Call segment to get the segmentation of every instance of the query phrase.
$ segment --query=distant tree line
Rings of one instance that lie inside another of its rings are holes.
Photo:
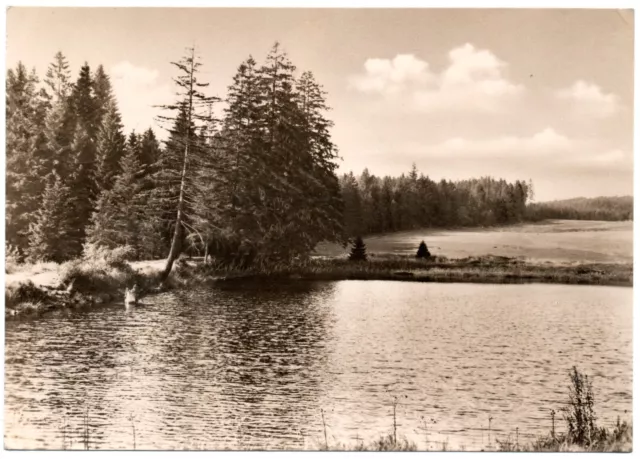
[[[397,177],[379,177],[369,173],[366,168],[358,178],[352,173],[342,175],[340,180],[344,209],[344,224],[346,233],[351,236],[406,230],[429,227],[449,227],[501,225],[523,221],[526,216],[527,201],[532,195],[532,185],[524,181],[518,181],[511,183],[489,177],[454,182],[445,180],[435,181],[419,172],[414,165],[410,172]]]
[[[527,219],[534,221],[549,219],[592,220],[611,221],[633,220],[633,196],[616,197],[576,198],[572,199],[530,204],[527,209]]]

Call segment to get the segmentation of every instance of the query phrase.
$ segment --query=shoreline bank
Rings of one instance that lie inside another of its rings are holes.
[[[229,276],[212,275],[212,279],[230,281],[245,281],[249,279],[264,280],[303,280],[308,281],[373,280],[419,282],[503,284],[518,284],[543,283],[573,285],[591,285],[633,287],[633,263],[538,263],[516,258],[489,256],[456,259],[449,259],[442,257],[432,257],[428,259],[418,259],[408,256],[393,256],[371,257],[367,262],[352,262],[344,258],[335,258],[315,259],[295,267],[266,273],[254,272],[233,273]],[[206,268],[197,274],[206,278]]]
[[[449,259],[442,257],[423,259],[405,256],[371,256],[368,262],[352,262],[342,258],[318,258],[294,265],[265,271],[251,270],[218,270],[199,261],[180,259],[166,282],[161,285],[158,278],[163,261],[135,262],[75,261],[60,266],[48,276],[24,276],[24,281],[5,286],[5,317],[10,318],[36,315],[59,309],[75,309],[124,300],[124,288],[137,283],[145,295],[197,285],[213,285],[226,282],[245,282],[254,280],[279,281],[316,281],[371,280],[419,282],[505,284],[549,283],[554,284],[633,287],[633,265],[629,263],[536,263],[515,258],[490,256]],[[40,284],[30,281],[39,278],[48,280]]]

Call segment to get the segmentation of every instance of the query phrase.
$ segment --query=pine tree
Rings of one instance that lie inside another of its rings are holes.
[[[47,178],[47,183],[43,197],[42,204],[35,213],[35,218],[29,229],[29,256],[32,260],[61,262],[69,259],[76,255],[72,238],[73,229],[72,225],[73,211],[69,204],[71,196],[69,188],[54,171]]]
[[[349,261],[367,261],[366,246],[361,236],[357,236],[353,244],[349,257]]]
[[[54,101],[52,107],[48,112],[45,121],[44,136],[46,143],[46,148],[52,165],[51,167],[63,180],[67,180],[72,171],[73,155],[71,148],[75,131],[75,115],[69,98]]]
[[[426,244],[424,241],[421,241],[416,256],[416,258],[427,258],[431,256]]]
[[[337,151],[329,136],[330,122],[323,116],[326,109],[325,94],[308,71],[297,81],[294,76],[295,67],[276,42],[268,55],[265,64],[258,68],[252,57],[241,63],[228,91],[227,106],[220,128],[213,137],[206,154],[213,165],[209,185],[199,189],[207,190],[198,201],[201,205],[196,214],[208,222],[198,222],[218,260],[245,266],[253,260],[263,265],[307,256],[319,241],[342,241],[342,202],[338,180],[335,174]]]
[[[44,81],[49,89],[49,95],[53,103],[67,99],[71,92],[73,87],[71,80],[71,76],[68,63],[65,56],[60,51],[54,56],[54,60],[49,66]]]
[[[137,257],[153,253],[153,240],[143,238],[144,212],[144,199],[142,187],[142,178],[144,171],[139,159],[139,151],[129,145],[126,155],[121,159],[119,167],[122,172],[116,179],[112,187],[101,192],[91,219],[91,225],[88,231],[88,241],[100,245],[110,248],[115,248],[125,245],[131,246],[136,252]]]
[[[140,160],[147,173],[152,173],[152,167],[157,161],[160,155],[160,145],[152,129],[150,128],[144,132],[140,141]]]
[[[67,182],[71,190],[71,204],[74,210],[74,223],[71,252],[75,255],[80,255],[86,236],[86,230],[91,218],[98,195],[98,185],[96,181],[96,141],[98,130],[98,121],[99,110],[93,90],[93,82],[89,66],[86,62],[82,67],[77,81],[69,98],[70,105],[73,109],[73,114],[75,121],[75,127],[72,141],[70,145],[71,160]]]
[[[299,154],[303,149],[301,133],[297,127],[301,121],[295,98],[294,87],[295,83],[294,72],[296,68],[285,53],[276,42],[268,54],[265,63],[258,72],[259,82],[264,103],[261,123],[264,134],[264,146],[267,157],[267,167],[260,181],[261,190],[264,194],[264,211],[261,215],[261,225],[266,229],[260,255],[265,262],[287,261],[294,256],[305,235],[300,229],[299,221],[307,217],[306,209],[300,205],[303,193],[296,175],[298,164]]]
[[[93,212],[98,193],[98,189],[95,174],[95,148],[89,134],[84,128],[82,124],[78,124],[75,133],[71,149],[74,156],[68,183],[70,187],[72,196],[70,201],[74,211],[72,247],[71,251],[72,255],[80,255],[86,236],[86,230]]]
[[[79,76],[70,95],[78,124],[80,124],[86,132],[91,140],[95,142],[99,124],[100,110],[99,101],[97,100],[93,89],[94,83],[89,65],[86,62],[81,68]]]
[[[207,241],[207,249],[214,249],[217,260],[241,265],[248,263],[247,255],[251,256],[258,248],[263,239],[265,227],[263,223],[268,212],[265,192],[270,180],[267,151],[264,144],[263,97],[254,59],[251,57],[240,64],[232,84],[228,89],[227,102],[220,130],[213,138],[208,153],[211,157],[213,179],[209,180],[210,189],[201,202],[207,208],[208,220],[208,227],[204,229]],[[241,246],[247,250],[239,250]]]
[[[18,63],[15,71],[11,69],[7,71],[6,120],[6,241],[22,252],[27,248],[27,235],[28,229],[34,218],[34,213],[39,206],[44,190],[43,177],[48,173],[51,166],[46,153],[45,146],[46,140],[43,133],[45,114],[48,102],[44,94],[37,90],[38,79],[34,70],[30,75],[22,64]]]
[[[116,106],[115,101],[111,101],[108,106],[97,135],[96,152],[96,177],[98,189],[98,193],[106,189],[110,189],[116,177],[120,172],[119,163],[125,152],[125,139],[122,129],[121,118]]]
[[[303,73],[297,83],[297,94],[298,106],[302,115],[303,159],[299,161],[297,173],[304,196],[303,206],[309,211],[309,220],[305,222],[304,230],[309,233],[310,246],[305,249],[310,250],[320,241],[327,241],[338,242],[342,240],[343,228],[342,216],[344,209],[338,178],[335,173],[337,166],[336,162],[338,158],[337,149],[330,137],[329,130],[334,124],[323,115],[329,110],[325,100],[326,93],[315,80],[312,73],[307,71]]]
[[[48,158],[51,163],[49,169],[53,169],[63,180],[67,180],[70,173],[73,160],[70,146],[73,140],[76,122],[75,110],[71,96],[74,86],[72,82],[67,59],[62,53],[58,52],[49,66],[44,81],[48,90],[48,98],[50,102],[50,106],[45,118],[45,126],[43,134],[46,141],[46,149]]]
[[[180,61],[171,63],[182,72],[175,81],[179,89],[179,99],[176,104],[161,107],[167,110],[178,112],[177,116],[160,116],[159,120],[169,123],[171,138],[166,147],[160,163],[164,162],[165,168],[160,167],[153,179],[165,189],[159,189],[160,193],[155,193],[156,203],[161,208],[171,205],[175,213],[170,248],[165,268],[161,276],[162,280],[166,279],[171,271],[174,261],[182,252],[185,233],[196,231],[191,220],[195,217],[192,213],[194,198],[198,192],[197,185],[194,181],[194,171],[204,165],[198,163],[198,147],[201,143],[195,134],[197,129],[196,123],[210,123],[210,111],[204,113],[217,98],[205,96],[198,88],[207,87],[209,83],[198,83],[197,74],[201,65],[195,54],[195,47],[191,47]]]
[[[97,111],[96,118],[96,123],[98,127],[102,124],[103,117],[111,110],[115,102],[109,77],[105,72],[103,66],[99,65],[94,74],[92,81],[92,87]]]

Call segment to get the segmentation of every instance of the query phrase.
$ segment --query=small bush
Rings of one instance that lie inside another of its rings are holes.
[[[592,442],[597,441],[600,432],[596,424],[596,415],[594,409],[594,399],[592,385],[587,375],[579,372],[575,366],[570,373],[571,385],[569,388],[569,402],[568,406],[563,408],[565,420],[567,424],[567,433],[568,439],[571,443],[583,446],[590,446]]]
[[[367,445],[362,444],[356,447],[356,450],[361,451],[417,451],[417,445],[413,442],[408,441],[407,439],[403,438],[398,441],[394,441],[393,434],[389,434],[380,438]]]
[[[619,417],[615,427],[611,430],[597,426],[594,408],[595,404],[592,385],[587,375],[582,373],[574,366],[569,374],[571,383],[569,387],[568,402],[567,406],[563,408],[565,421],[567,425],[567,433],[558,435],[553,432],[546,437],[540,438],[529,448],[533,451],[564,452],[569,451],[614,452],[630,451],[632,443],[632,426],[626,422],[621,422]]]
[[[85,244],[82,258],[70,261],[63,264],[60,269],[60,278],[62,286],[85,293],[110,291],[133,285],[141,276],[133,270],[127,261],[134,256],[134,250],[128,246],[111,249],[93,244]]]
[[[416,258],[429,258],[431,255],[427,247],[426,242],[422,241],[419,246],[418,250],[416,254]]]
[[[5,307],[10,307],[15,306],[21,303],[31,303],[35,304],[47,301],[50,297],[47,292],[37,287],[33,282],[29,280],[25,283],[21,283],[16,287],[9,287],[5,289]]]
[[[127,262],[135,259],[135,249],[130,246],[126,246],[118,247],[114,249],[110,249],[106,247],[91,243],[86,243],[83,248],[83,253],[82,260],[86,263],[102,268],[107,267],[112,267],[119,268],[127,264]]]
[[[44,304],[40,302],[35,303],[31,302],[24,302],[19,305],[18,308],[22,310],[22,312],[28,314],[32,314],[40,312],[44,307]]]
[[[367,261],[366,246],[361,236],[357,236],[355,240],[352,247],[349,257],[349,261]]]
[[[503,452],[518,452],[522,451],[517,441],[514,442],[509,434],[506,439],[502,440],[503,439],[496,438],[496,442],[498,447],[498,451]]]
[[[325,445],[324,441],[317,445],[317,450],[324,451],[379,451],[383,452],[398,451],[418,451],[417,445],[403,437],[396,442],[394,442],[393,434],[387,435],[382,435],[377,439],[368,443],[361,441],[355,444],[350,444],[340,443]]]

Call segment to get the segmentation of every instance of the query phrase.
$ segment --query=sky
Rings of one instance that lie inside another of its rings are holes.
[[[85,60],[93,69],[101,63],[110,75],[127,133],[153,127],[161,138],[167,137],[153,119],[158,110],[151,106],[173,101],[175,69],[170,63],[180,58],[188,46],[195,45],[203,63],[201,79],[210,83],[209,94],[223,97],[239,64],[251,54],[260,62],[277,39],[300,72],[310,70],[328,93],[329,117],[335,124],[331,134],[341,154],[339,173],[367,169],[378,176],[407,173],[414,162],[419,171],[435,179],[455,180],[489,175],[510,180],[533,180],[536,201],[570,198],[633,194],[633,12],[629,10],[489,9],[360,9],[20,8],[7,10],[7,67],[14,67],[19,60],[42,76],[58,50],[70,61],[74,79]]]

